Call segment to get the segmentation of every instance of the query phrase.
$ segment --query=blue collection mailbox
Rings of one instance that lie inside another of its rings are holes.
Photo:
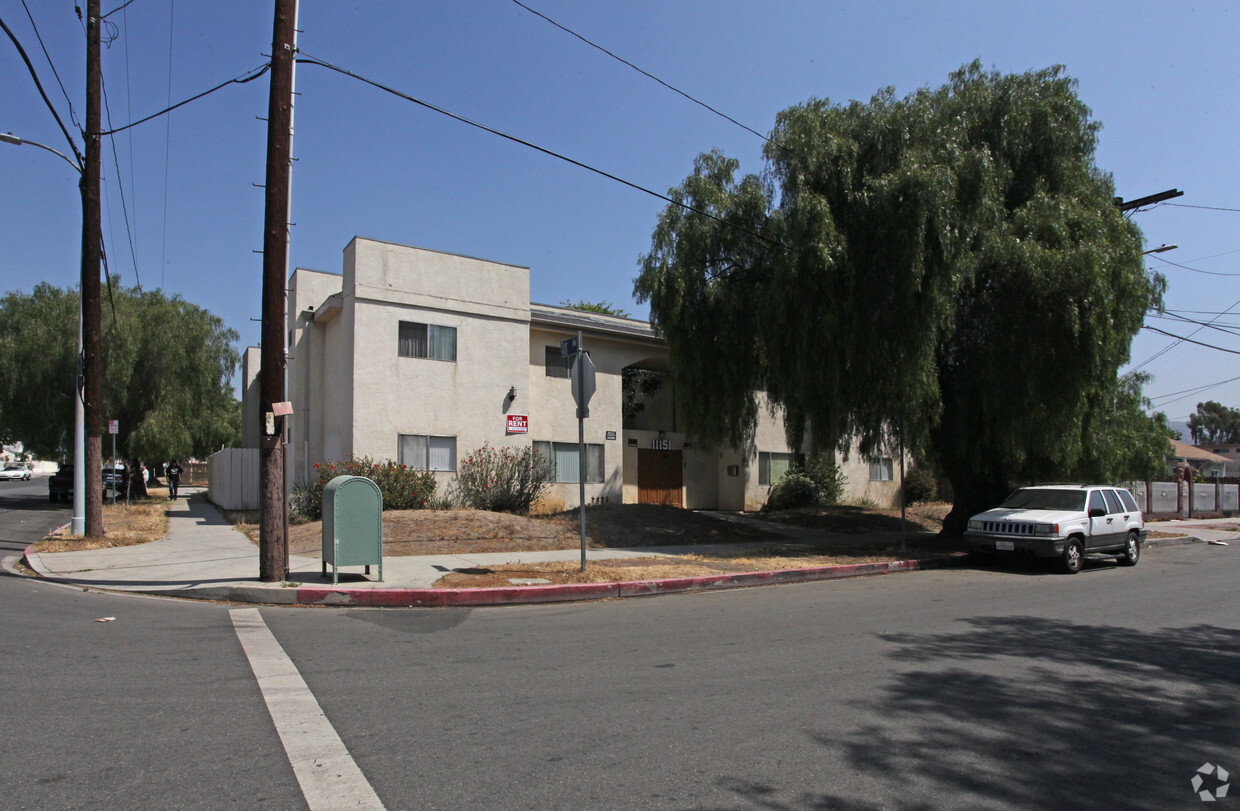
[[[365,573],[369,574],[371,565],[378,566],[378,580],[382,582],[382,496],[377,484],[366,477],[342,475],[331,479],[324,488],[322,507],[322,550],[323,574],[327,574],[327,565],[332,565],[332,582],[337,585],[340,566],[365,566]]]

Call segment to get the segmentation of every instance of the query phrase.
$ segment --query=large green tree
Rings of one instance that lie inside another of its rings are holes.
[[[105,295],[101,339],[103,413],[119,422],[118,453],[126,458],[151,462],[205,455],[238,440],[241,413],[229,385],[239,358],[235,345],[238,335],[205,309],[164,293],[123,287],[115,278],[112,291]],[[39,283],[30,294],[13,292],[0,299],[0,423],[6,433],[22,440],[29,449],[45,457],[72,453],[73,389],[77,336],[78,293]],[[111,453],[105,425],[105,456]]]
[[[898,98],[888,88],[866,103],[813,100],[781,112],[766,148],[767,173],[737,177],[738,163],[714,151],[702,156],[661,216],[634,287],[639,301],[650,301],[652,321],[668,342],[680,408],[699,439],[741,444],[751,440],[760,406],[755,390],[784,412],[790,445],[849,448],[855,440],[867,456],[890,446],[894,437],[934,459],[950,480],[957,498],[949,528],[1004,496],[1012,482],[1052,477],[1083,468],[1122,387],[1117,375],[1147,308],[1160,305],[1163,280],[1144,271],[1141,234],[1115,207],[1113,183],[1093,162],[1099,126],[1076,93],[1076,83],[1058,67],[1015,75],[984,71],[977,61],[954,73],[946,85]]]
[[[1214,400],[1197,404],[1196,410],[1189,418],[1187,423],[1191,438],[1195,444],[1224,444],[1240,442],[1240,411],[1224,406]]]

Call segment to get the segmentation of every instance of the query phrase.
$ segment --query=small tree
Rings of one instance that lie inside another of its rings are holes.
[[[456,484],[457,493],[462,506],[489,511],[526,513],[534,501],[541,496],[554,477],[554,467],[551,459],[529,447],[516,449],[509,447],[501,449],[485,445],[474,451],[460,464]]]

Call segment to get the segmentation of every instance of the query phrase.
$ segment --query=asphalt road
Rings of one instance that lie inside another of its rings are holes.
[[[1198,805],[1189,780],[1205,762],[1240,773],[1240,610],[1235,595],[1240,566],[1236,547],[1195,545],[1148,550],[1135,570],[1096,562],[1074,577],[1035,568],[939,571],[750,590],[559,606],[421,610],[261,609],[258,613],[375,795],[389,808],[1172,808]],[[0,579],[0,673],[4,674],[0,801],[7,808],[291,808],[308,807],[228,606],[87,593],[6,576]],[[22,528],[0,488],[0,539],[10,544]]]

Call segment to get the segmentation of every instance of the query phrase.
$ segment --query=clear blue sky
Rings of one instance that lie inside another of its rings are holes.
[[[1178,244],[1162,257],[1209,275],[1150,260],[1169,280],[1167,308],[1206,321],[1235,304],[1227,323],[1240,325],[1240,213],[1182,206],[1240,208],[1236,135],[1240,128],[1240,32],[1235,11],[1220,3],[964,2],[597,2],[529,0],[528,5],[754,129],[768,132],[778,111],[812,97],[866,100],[885,85],[901,94],[944,83],[949,72],[972,59],[1009,73],[1063,63],[1103,127],[1097,161],[1129,199],[1176,187],[1187,193],[1175,203],[1135,214],[1151,246]],[[648,311],[632,301],[632,281],[662,201],[312,65],[297,70],[292,211],[291,265],[339,272],[343,247],[357,235],[530,266],[534,301],[607,300],[643,318]],[[716,147],[741,161],[743,171],[761,172],[761,139],[675,94],[507,0],[451,2],[302,2],[299,45],[302,51],[661,193],[685,178],[697,153]],[[239,332],[242,347],[258,343],[263,199],[267,77],[232,86],[114,138],[120,171],[105,143],[104,231],[113,272],[204,306]],[[138,0],[109,17],[115,39],[102,55],[112,125],[126,124],[262,64],[271,39],[272,2],[197,3]],[[73,169],[40,149],[0,144],[0,290],[30,290],[38,280],[69,288],[78,280],[80,208]],[[1240,376],[1238,356],[1183,343],[1142,367],[1156,376],[1147,391],[1172,419],[1183,418],[1203,399],[1240,407],[1240,379],[1177,398],[1172,394]],[[64,150],[65,142],[9,41],[0,39],[0,129]],[[79,121],[84,115],[84,35],[70,0],[26,0]],[[20,0],[0,0],[0,14],[31,54],[49,96],[67,122],[69,110]],[[1132,346],[1135,366],[1173,342],[1145,330]],[[1240,351],[1240,337],[1206,328],[1192,339]],[[1185,336],[1198,327],[1151,316],[1146,324]],[[133,236],[134,262],[122,210],[121,184]],[[105,14],[123,0],[104,0]]]

